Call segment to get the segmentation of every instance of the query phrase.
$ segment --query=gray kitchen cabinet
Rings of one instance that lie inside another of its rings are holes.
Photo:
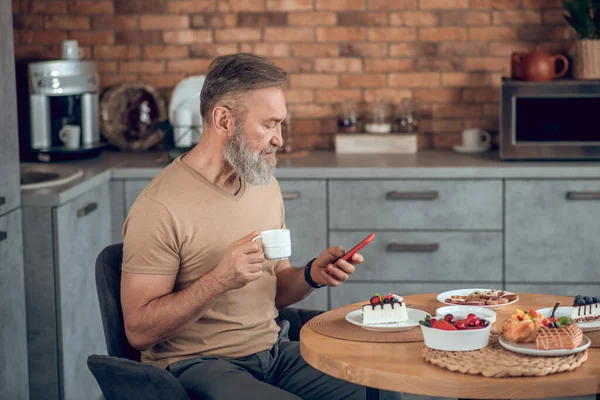
[[[32,399],[62,399],[66,400],[87,398],[96,399],[102,394],[87,366],[87,357],[91,354],[107,354],[95,282],[95,262],[98,255],[111,241],[110,197],[108,181],[85,194],[55,208],[29,207],[24,208],[27,306],[30,370],[32,375],[30,390]]]
[[[108,184],[103,184],[96,189],[78,198],[55,209],[53,216],[54,220],[56,244],[56,278],[59,283],[59,292],[58,301],[60,312],[59,346],[62,357],[62,386],[64,399],[98,398],[101,393],[95,379],[87,367],[87,357],[91,354],[107,354],[95,280],[95,261],[100,252],[110,244],[110,197]]]
[[[506,282],[515,283],[554,283],[558,289],[563,284],[578,282],[600,284],[600,269],[598,265],[600,258],[600,225],[597,220],[600,213],[600,180],[510,180],[506,182],[505,245]]]
[[[0,46],[0,104],[0,216],[15,209],[21,204],[20,187],[19,160],[17,114],[16,101],[16,88],[15,67],[13,46],[12,17],[11,2],[0,2]]]
[[[278,180],[284,201],[286,226],[290,231],[292,243],[292,255],[290,259],[293,266],[302,267],[310,260],[316,257],[327,248],[326,184],[325,180]],[[304,299],[293,306],[293,307],[323,310],[328,310],[327,288],[321,288],[312,292]]]
[[[142,191],[151,181],[150,179],[134,179],[120,180],[110,181],[111,201],[111,243],[119,243],[123,241],[122,230],[125,220],[130,209],[134,202]]]
[[[139,195],[152,180],[146,179],[141,180],[124,180],[124,195],[125,209],[125,213],[124,217],[126,218],[128,212],[135,201]]]
[[[465,282],[502,281],[503,249],[502,232],[471,231],[467,232],[445,231],[426,232],[376,231],[376,236],[371,243],[360,251],[366,261],[358,267],[352,276],[353,280],[398,281],[460,281]],[[349,249],[366,237],[371,232],[367,231],[346,232],[330,231],[330,243],[340,244]]]
[[[335,230],[476,230],[502,230],[502,180],[352,180],[346,181],[334,180],[329,182],[329,227]]]
[[[23,250],[21,224],[21,210],[18,209],[0,217],[0,321],[0,397],[8,399],[29,399],[27,349],[27,334],[25,300],[25,285],[23,265]]]
[[[577,295],[588,296],[600,296],[600,285],[596,284],[581,284],[563,283],[539,284],[507,283],[505,289],[512,292],[519,293],[530,293],[554,295],[567,296],[573,297]],[[561,306],[570,306],[573,304],[561,304]],[[548,307],[552,307],[554,303],[548,305]]]
[[[331,288],[331,308],[335,308],[359,302],[368,302],[371,297],[377,292],[381,294],[394,293],[404,296],[416,294],[440,293],[446,291],[465,288],[487,287],[502,288],[502,282],[455,282],[449,283],[407,282],[391,283],[393,282],[353,282],[352,276],[349,281],[340,286],[335,288]],[[439,303],[439,308],[445,304]]]
[[[111,243],[114,244],[123,242],[122,229],[126,213],[125,210],[124,180],[110,180],[110,195],[111,217]]]

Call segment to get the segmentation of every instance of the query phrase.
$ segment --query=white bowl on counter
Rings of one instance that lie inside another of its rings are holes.
[[[492,324],[496,321],[497,313],[491,309],[474,306],[444,306],[446,307],[441,307],[436,310],[436,319],[443,319],[444,315],[451,314],[457,319],[464,319],[469,314],[475,314],[478,318],[482,318],[488,320]]]

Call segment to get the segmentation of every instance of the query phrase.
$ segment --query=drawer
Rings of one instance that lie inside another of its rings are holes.
[[[597,219],[600,214],[600,180],[517,180],[505,182],[505,200],[506,280],[514,282],[582,282],[600,282],[600,269],[597,264],[600,257],[600,247],[597,242],[600,235],[600,226]]]
[[[326,182],[322,180],[311,181],[307,180],[278,180],[284,203],[286,228],[290,229],[292,244],[292,255],[290,259],[293,265],[298,267],[303,266],[311,259],[316,257],[327,248],[326,191]]]
[[[330,181],[329,190],[330,229],[397,229],[406,230],[410,229],[435,230],[502,230],[502,182],[498,180],[417,180],[343,181]]]
[[[432,294],[432,298],[435,299],[437,293],[457,289],[473,287],[486,287],[501,288],[503,283],[498,282],[440,283],[355,283],[350,281],[331,289],[331,309],[359,302],[366,302],[377,292],[381,294],[392,292],[400,295],[423,294]],[[436,307],[440,307],[444,304],[435,302]],[[435,312],[434,309],[425,311]]]
[[[376,231],[376,236],[371,243],[360,251],[366,261],[358,266],[351,279],[356,280],[375,280],[379,281],[394,280],[437,281],[455,281],[472,282],[489,280],[494,281],[502,281],[502,257],[503,245],[501,232],[384,232]],[[342,245],[347,251],[368,235],[369,231],[348,232],[332,231],[330,235],[330,244]]]

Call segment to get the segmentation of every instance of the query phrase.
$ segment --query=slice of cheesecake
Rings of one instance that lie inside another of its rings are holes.
[[[576,323],[584,323],[589,322],[600,321],[600,300],[595,297],[583,296],[579,295],[575,296],[571,316],[571,320]]]
[[[369,304],[364,305],[362,308],[363,316],[363,324],[368,325],[387,324],[400,322],[408,320],[408,316],[405,303],[402,297],[391,293],[385,296],[377,295],[372,297]]]

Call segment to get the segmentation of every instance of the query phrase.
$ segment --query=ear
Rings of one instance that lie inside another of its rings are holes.
[[[233,135],[234,131],[234,120],[233,115],[228,107],[222,106],[216,106],[212,112],[212,119],[214,128],[217,134],[222,137],[227,138]]]

